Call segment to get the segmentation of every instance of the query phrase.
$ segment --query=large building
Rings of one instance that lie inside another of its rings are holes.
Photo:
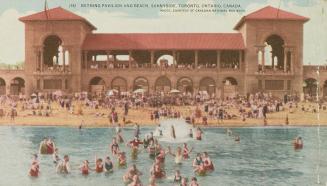
[[[269,6],[267,6],[241,18],[234,28],[235,33],[132,33],[128,34],[110,33],[94,33],[96,27],[86,19],[60,7],[19,18],[25,25],[25,66],[23,70],[0,71],[0,94],[22,94],[30,95],[34,92],[51,92],[59,90],[69,93],[85,91],[98,92],[114,89],[123,92],[141,88],[151,93],[161,91],[169,91],[173,89],[192,93],[203,91],[223,97],[260,91],[270,92],[277,96],[288,94],[300,94],[304,91],[314,95],[317,78],[314,67],[303,67],[303,25],[310,19],[305,17]]]

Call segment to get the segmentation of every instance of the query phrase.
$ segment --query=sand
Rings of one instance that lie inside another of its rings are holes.
[[[113,126],[109,121],[108,117],[109,111],[108,109],[97,109],[97,110],[85,107],[83,108],[83,115],[72,114],[65,109],[60,108],[58,104],[54,103],[52,106],[53,110],[51,116],[47,117],[43,116],[33,116],[31,110],[27,110],[23,111],[18,108],[18,116],[13,120],[8,116],[0,118],[0,125],[31,126],[67,126],[78,127],[83,119],[84,121],[84,127],[108,127]],[[311,103],[301,103],[298,108],[291,112],[289,110],[273,113],[268,113],[266,122],[268,126],[286,126],[286,116],[288,116],[289,126],[316,126],[320,125],[324,126],[327,125],[327,110],[320,110],[319,119],[317,113],[309,112],[304,112],[300,109],[302,104],[308,107]],[[132,124],[137,123],[143,126],[155,125],[159,123],[152,120],[151,121],[150,114],[155,108],[131,108],[125,120],[129,122],[125,126],[134,125]],[[208,119],[208,125],[203,127],[243,127],[264,126],[264,119],[246,119],[246,121],[242,121],[240,117],[236,119],[224,120],[222,123],[215,120]],[[183,116],[189,115],[194,107],[184,106],[172,107],[181,112]],[[123,114],[123,108],[116,108],[119,116],[119,123],[124,126],[122,122]],[[197,120],[195,124],[203,126],[201,120]],[[230,109],[228,112],[237,113],[237,109]],[[97,116],[96,113],[103,113],[103,116]]]

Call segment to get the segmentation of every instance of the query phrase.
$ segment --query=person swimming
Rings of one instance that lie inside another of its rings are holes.
[[[172,152],[170,146],[168,146],[168,153],[173,156],[175,157],[175,163],[178,164],[182,164],[183,157],[182,150],[180,147],[177,147],[177,149],[175,153]]]
[[[83,174],[81,175],[88,175],[89,173],[90,167],[89,169],[89,164],[88,160],[84,160],[83,164],[80,168],[81,173]]]
[[[54,152],[52,156],[53,156],[53,163],[56,164],[60,161],[60,156],[59,158],[58,151],[59,151],[58,148],[55,148]]]
[[[183,143],[183,158],[184,160],[189,159],[189,154],[192,152],[193,148],[193,147],[189,150],[186,143]]]
[[[196,140],[200,140],[198,141],[202,140],[202,136],[203,132],[200,128],[201,127],[197,127],[196,132]]]
[[[70,170],[69,157],[68,155],[65,155],[62,161],[60,161],[60,164],[59,162],[56,168],[56,171],[57,173],[66,174],[70,173],[71,169]]]
[[[133,177],[136,175],[139,176],[143,174],[137,169],[137,168],[135,164],[133,164],[124,175],[123,178],[124,183],[131,183],[133,181]]]
[[[112,161],[111,161],[109,156],[107,156],[105,160],[105,163],[104,168],[105,172],[113,172],[113,165]]]
[[[299,136],[295,138],[293,142],[294,148],[297,149],[302,149],[303,147],[303,142],[301,137]]]
[[[127,166],[127,164],[125,152],[120,152],[118,155],[118,167],[123,168]]]
[[[101,158],[99,158],[95,157],[95,172],[98,173],[102,173],[104,169],[103,164],[103,162]]]
[[[179,170],[176,170],[175,172],[174,179],[174,183],[176,183],[180,184],[182,180],[182,178],[181,174]]]
[[[171,127],[171,137],[174,139],[176,139],[175,129],[173,125]]]
[[[33,162],[29,170],[29,176],[34,177],[38,177],[39,175],[39,164],[37,162]]]
[[[161,179],[166,177],[166,175],[165,171],[161,169],[161,166],[156,164],[151,172],[151,175],[155,177],[155,179]]]
[[[204,167],[206,171],[212,171],[214,170],[214,166],[210,158],[211,157],[209,157],[207,152],[204,152],[203,155],[202,160],[203,158]]]
[[[189,135],[190,138],[193,138],[193,132],[192,128],[190,128]]]
[[[114,138],[113,137],[112,142],[110,145],[110,149],[112,153],[112,155],[116,156],[119,152],[119,143],[118,145],[117,140],[118,139]]]

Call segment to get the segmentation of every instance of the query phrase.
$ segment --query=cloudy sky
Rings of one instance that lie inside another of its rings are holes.
[[[305,24],[304,31],[304,64],[327,64],[327,0],[123,0],[48,0],[48,4],[49,8],[60,6],[76,13],[84,17],[94,24],[99,29],[95,32],[111,32],[115,33],[138,32],[233,32],[232,28],[242,16],[265,6],[270,5],[276,7],[305,16],[310,18],[310,21]],[[0,63],[14,64],[18,62],[24,61],[24,24],[18,21],[19,17],[44,10],[44,0],[23,1],[19,0],[9,0],[1,3],[0,10]],[[151,8],[143,9],[121,8],[81,8],[79,4],[90,3],[122,3],[120,2],[129,3],[173,3],[220,3],[239,4],[246,11],[242,13],[200,13],[196,14],[184,13],[160,13],[159,9]],[[68,5],[72,3],[78,4],[76,8],[72,8]]]

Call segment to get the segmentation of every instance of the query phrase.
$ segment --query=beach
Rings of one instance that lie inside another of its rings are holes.
[[[77,127],[83,122],[83,127],[112,127],[116,124],[111,123],[108,116],[110,112],[110,109],[104,108],[100,108],[96,109],[84,106],[81,108],[83,113],[81,114],[77,114],[60,107],[55,101],[52,105],[52,113],[48,116],[33,115],[31,110],[20,110],[18,105],[17,113],[18,114],[13,121],[9,115],[0,118],[0,125],[31,126],[64,126]],[[307,127],[320,125],[324,126],[327,125],[327,111],[320,109],[319,118],[318,120],[318,114],[311,111],[301,111],[302,104],[305,107],[309,107],[313,108],[317,104],[304,102],[299,104],[298,107],[291,110],[285,108],[285,110],[277,112],[267,113],[266,126],[287,126],[287,116],[288,118],[288,126],[307,126]],[[118,123],[124,126],[131,126],[136,123],[142,126],[156,126],[160,121],[151,120],[150,114],[157,108],[147,107],[143,107],[137,108],[133,107],[129,109],[128,115],[124,116],[124,107],[117,107],[116,109],[119,119]],[[208,118],[208,124],[204,125],[201,118],[195,120],[195,125],[199,125],[203,127],[249,127],[264,126],[264,118],[246,118],[244,122],[239,116],[238,118],[226,119],[219,121],[214,118]],[[195,109],[195,106],[170,106],[170,108],[179,111],[182,117],[187,116]],[[238,110],[231,107],[228,112],[237,114]],[[121,119],[125,116],[125,124]],[[166,117],[162,117],[159,119],[169,119]]]

